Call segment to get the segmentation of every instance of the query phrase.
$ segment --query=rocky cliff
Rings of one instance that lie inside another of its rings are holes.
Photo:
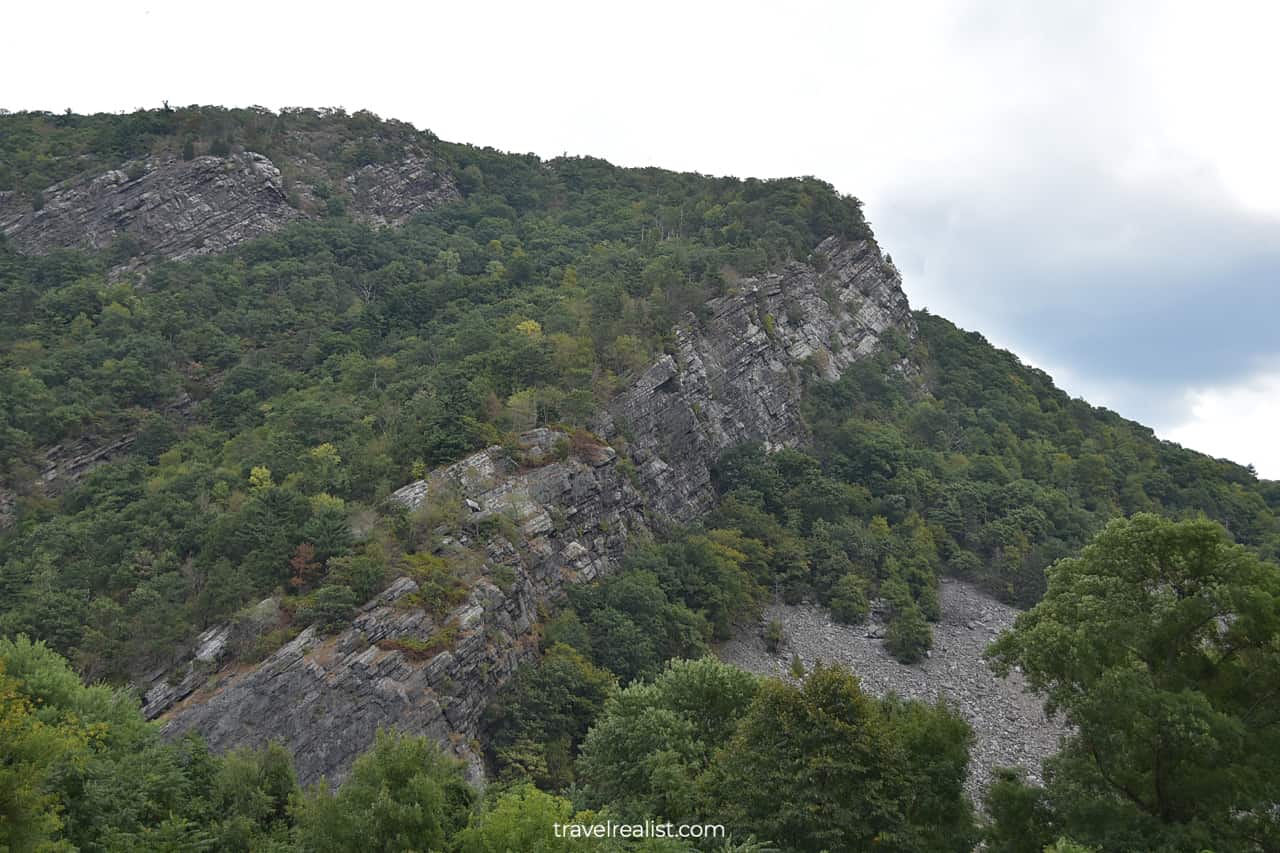
[[[127,163],[120,169],[77,177],[44,189],[39,209],[17,193],[0,193],[0,231],[24,252],[41,253],[64,247],[103,249],[123,244],[121,261],[127,256],[134,267],[153,259],[179,259],[220,252],[247,240],[273,232],[296,219],[322,215],[324,206],[313,194],[309,180],[328,184],[321,164],[290,160],[283,164],[300,177],[290,193],[279,165],[261,154],[245,151],[224,156],[205,155],[186,160],[165,154]],[[347,209],[356,216],[379,224],[402,223],[415,213],[460,197],[453,180],[433,159],[408,152],[402,160],[362,166],[340,183],[349,200]]]
[[[522,461],[511,460],[500,447],[483,451],[398,491],[394,497],[411,509],[460,500],[465,516],[462,530],[442,544],[442,555],[460,561],[478,557],[480,565],[465,602],[447,613],[430,613],[415,597],[419,585],[403,576],[362,609],[349,628],[328,638],[309,628],[254,669],[195,687],[203,680],[202,669],[216,662],[227,639],[225,629],[204,636],[195,662],[178,685],[162,681],[147,692],[145,712],[152,717],[183,693],[195,690],[169,717],[168,732],[198,729],[216,750],[274,739],[284,742],[294,755],[299,778],[306,784],[324,776],[340,780],[353,759],[368,748],[379,726],[432,736],[467,756],[485,703],[518,665],[536,652],[536,622],[545,607],[566,584],[593,578],[617,561],[630,538],[648,535],[643,516],[643,499],[617,465],[617,453],[607,446],[588,443],[557,460],[568,439],[563,434],[543,429],[522,436]],[[507,528],[504,534],[491,533],[498,523]]]
[[[805,439],[800,413],[800,372],[805,362],[824,379],[836,379],[846,367],[878,350],[883,335],[894,330],[914,341],[917,331],[897,273],[871,242],[843,243],[832,238],[819,245],[813,264],[795,262],[773,273],[740,281],[736,293],[710,301],[700,319],[691,315],[676,331],[674,352],[660,359],[609,406],[596,431],[605,436],[624,435],[639,473],[640,488],[651,506],[678,521],[688,520],[713,503],[710,467],[725,449],[747,441],[761,441],[771,448],[793,445]],[[898,369],[913,370],[908,362]]]
[[[735,292],[714,300],[680,326],[673,352],[660,358],[611,404],[596,426],[600,441],[540,429],[523,436],[518,460],[495,446],[398,490],[393,498],[418,513],[454,502],[465,510],[461,531],[442,545],[442,556],[478,563],[466,600],[448,613],[433,613],[416,597],[417,583],[405,576],[364,607],[350,628],[327,638],[311,628],[248,671],[218,670],[226,633],[210,632],[185,672],[155,683],[146,694],[148,715],[167,714],[167,732],[201,731],[216,750],[279,739],[293,752],[301,781],[342,778],[354,757],[369,747],[379,726],[431,735],[477,763],[472,747],[483,707],[516,667],[536,653],[538,620],[569,585],[610,571],[629,542],[652,535],[658,524],[690,520],[714,501],[709,468],[724,449],[750,439],[781,447],[805,440],[799,409],[803,362],[828,380],[876,350],[889,332],[914,338],[916,330],[896,273],[872,243],[827,240],[808,263],[794,262],[766,276],[741,280]]]
[[[264,156],[247,152],[227,157],[204,156],[185,161],[171,157],[136,161],[121,169],[79,177],[45,189],[40,209],[28,209],[11,199],[0,206],[0,228],[22,251],[42,253],[61,247],[106,248],[123,236],[135,241],[138,252],[150,256],[178,259],[225,250],[237,243],[268,233],[302,214],[286,201],[279,169]]]

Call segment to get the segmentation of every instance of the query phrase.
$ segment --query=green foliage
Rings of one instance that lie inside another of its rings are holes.
[[[869,603],[866,593],[867,581],[856,573],[850,572],[840,578],[833,587],[829,605],[833,617],[839,621],[849,624],[857,624],[866,620],[869,613]]]
[[[785,630],[781,622],[775,619],[769,621],[764,631],[763,638],[767,650],[772,653],[776,653],[786,641],[786,637]]]
[[[1049,377],[934,315],[918,312],[922,344],[912,354],[925,369],[930,397],[889,366],[902,352],[889,352],[850,367],[836,383],[811,383],[806,396],[806,415],[816,438],[815,452],[828,476],[869,489],[868,514],[880,514],[895,528],[915,514],[919,518],[905,554],[896,555],[905,576],[927,577],[940,568],[969,577],[1002,598],[1023,605],[1033,604],[1045,590],[1044,568],[1083,546],[1111,517],[1145,510],[1182,518],[1203,512],[1228,526],[1236,540],[1270,556],[1277,553],[1280,537],[1276,506],[1267,502],[1267,487],[1248,469],[1157,440],[1149,429],[1069,396],[1055,387]],[[927,601],[919,602],[926,618],[935,618]],[[924,592],[916,580],[913,591]]]
[[[890,621],[885,638],[886,649],[900,662],[908,664],[915,663],[923,659],[932,645],[931,631],[919,608],[912,604],[894,614]]]
[[[693,819],[697,813],[696,779],[705,771],[715,749],[726,741],[758,689],[757,678],[712,658],[673,662],[650,683],[633,684],[607,700],[603,714],[586,738],[577,770],[591,803],[610,806],[629,818],[660,817],[675,821]]]
[[[83,677],[120,683],[162,664],[197,631],[272,594],[294,618],[260,626],[251,655],[261,655],[308,623],[336,630],[398,570],[416,578],[420,603],[442,616],[462,601],[480,566],[439,546],[470,523],[458,495],[434,494],[412,515],[384,500],[403,481],[539,424],[587,425],[600,405],[669,346],[672,324],[746,275],[807,254],[824,236],[870,237],[858,203],[816,180],[743,181],[614,166],[589,158],[540,159],[451,144],[363,112],[184,109],[92,116],[0,115],[0,188],[39,207],[54,182],[113,167],[141,177],[146,156],[259,151],[287,165],[305,150],[316,174],[285,173],[292,200],[319,215],[221,256],[152,266],[142,283],[115,277],[144,247],[123,238],[102,252],[26,256],[0,244],[0,477],[18,493],[17,522],[0,537],[0,636],[43,638],[0,641],[0,799],[8,845],[60,849],[537,849],[536,820],[574,813],[570,804],[521,787],[476,808],[455,767],[426,742],[386,735],[339,792],[299,793],[279,748],[215,759],[193,740],[164,745],[122,692],[86,686],[49,648],[67,654]],[[621,572],[570,592],[568,607],[545,627],[543,662],[520,675],[487,712],[488,759],[502,771],[630,815],[705,816],[791,849],[967,849],[974,839],[961,792],[968,732],[948,711],[865,697],[846,673],[818,669],[799,688],[745,681],[710,662],[678,663],[755,620],[765,597],[823,602],[843,622],[864,620],[874,597],[890,606],[889,651],[908,663],[928,652],[941,571],[963,575],[1017,604],[1047,599],[992,651],[1001,666],[1020,665],[1077,727],[1041,790],[1004,777],[990,790],[990,850],[1247,849],[1250,837],[1275,845],[1274,810],[1275,568],[1252,557],[1280,554],[1280,491],[1248,470],[1158,441],[1149,430],[1062,394],[1043,373],[923,312],[919,342],[886,335],[886,351],[807,389],[804,416],[815,440],[812,452],[735,447],[714,466],[719,504],[702,523],[632,552]],[[396,229],[372,229],[348,219],[347,174],[406,154],[433,158],[464,195]],[[131,448],[55,499],[31,488],[49,446],[133,436]],[[1146,516],[1112,527],[1077,559],[1064,562],[1115,516],[1146,512],[1220,520],[1247,552],[1201,521],[1178,526]],[[387,640],[412,657],[431,657],[458,638],[452,623],[430,638]],[[580,430],[556,454],[583,452],[596,440]],[[893,368],[908,355],[921,373]],[[780,319],[759,317],[771,338]]]
[[[348,622],[358,602],[355,593],[350,587],[343,585],[326,585],[300,600],[295,604],[294,615],[300,624],[315,624],[324,632],[336,631]]]
[[[481,814],[458,836],[457,847],[459,853],[505,853],[509,851],[526,851],[530,853],[563,853],[592,848],[581,841],[554,835],[554,825],[572,823],[575,813],[573,805],[569,800],[547,794],[528,783],[506,791],[500,796],[494,806]]]
[[[415,602],[438,615],[442,615],[464,600],[467,593],[467,586],[459,575],[457,565],[442,557],[426,553],[408,555],[403,566],[407,573],[419,585],[419,592]]]
[[[322,783],[308,797],[296,799],[294,811],[300,848],[318,853],[358,850],[382,851],[429,850],[444,849],[451,838],[466,825],[475,795],[464,779],[461,764],[442,755],[437,747],[424,740],[380,731],[372,749],[355,762],[349,780],[333,793]]]
[[[78,850],[265,849],[270,842],[288,840],[288,803],[296,788],[288,757],[279,747],[235,753],[222,760],[211,757],[200,742],[188,738],[173,744],[161,741],[157,729],[143,721],[135,699],[104,686],[85,687],[63,659],[42,644],[22,638],[0,641],[0,758],[0,842],[7,850]]]
[[[57,795],[50,790],[51,777],[64,762],[78,758],[88,751],[87,735],[73,725],[55,723],[51,725],[40,718],[30,698],[22,690],[22,682],[9,678],[0,667],[0,850],[66,849],[52,845],[64,826]]]
[[[913,704],[881,703],[862,693],[855,678],[840,668],[816,668],[798,689],[775,681],[764,683],[727,746],[718,754],[703,785],[727,825],[771,839],[791,850],[832,850],[969,851],[973,846],[972,814],[962,789],[971,735],[966,724],[947,709]]]
[[[596,584],[572,588],[569,592],[569,600],[586,632],[586,646],[594,663],[614,673],[624,683],[656,673],[665,661],[672,658],[696,658],[704,653],[712,630],[705,618],[678,600],[673,601],[655,574],[642,568],[623,572]]]
[[[1219,851],[1256,850],[1259,838],[1280,838],[1273,805],[1280,796],[1274,768],[1280,760],[1274,692],[1280,682],[1280,571],[1233,543],[1221,527],[1204,519],[1176,522],[1148,514],[1112,521],[1078,557],[1061,560],[1049,570],[1049,587],[1044,599],[992,645],[988,653],[1000,672],[1019,665],[1032,685],[1045,693],[1050,708],[1062,711],[1075,730],[1050,764],[1048,785],[1037,792],[1008,781],[993,795],[996,839],[1009,851],[1050,843],[1058,833],[1103,850],[1212,848]]]
[[[484,721],[491,761],[501,777],[526,775],[540,787],[550,790],[565,788],[573,782],[573,762],[583,738],[616,685],[612,674],[593,666],[587,658],[569,646],[557,644],[550,647],[536,665],[522,668],[486,709]]]
[[[400,651],[413,660],[425,661],[453,647],[458,638],[459,630],[457,623],[452,621],[432,633],[430,637],[425,639],[408,635],[379,640],[377,644],[380,648]]]

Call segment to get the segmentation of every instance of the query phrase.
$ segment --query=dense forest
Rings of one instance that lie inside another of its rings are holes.
[[[165,109],[116,116],[0,115],[0,190],[23,194],[34,209],[53,182],[163,152],[186,158],[251,150],[282,158],[306,149],[320,165],[285,177],[288,190],[325,201],[321,215],[216,256],[130,269],[135,246],[29,255],[0,240],[0,480],[17,494],[12,523],[0,536],[0,729],[6,736],[0,779],[1,844],[18,849],[341,849],[560,850],[544,829],[555,818],[708,820],[733,828],[722,850],[968,850],[982,836],[993,850],[1128,850],[1139,837],[1156,849],[1275,850],[1265,763],[1277,752],[1267,693],[1277,684],[1275,561],[1280,553],[1280,484],[1157,439],[1149,429],[1062,393],[1047,376],[938,317],[918,312],[919,339],[898,338],[830,383],[806,373],[804,450],[738,446],[715,462],[716,507],[703,519],[633,549],[616,574],[576,588],[543,628],[542,658],[519,673],[486,711],[485,757],[498,783],[481,796],[432,744],[387,732],[340,789],[299,789],[281,748],[213,756],[194,738],[167,744],[141,718],[126,685],[177,658],[198,632],[271,595],[281,601],[279,626],[236,653],[240,663],[257,661],[311,623],[332,632],[398,574],[429,578],[441,599],[457,594],[455,568],[434,556],[387,494],[425,471],[544,424],[582,430],[608,400],[670,345],[675,324],[748,276],[809,255],[823,238],[872,239],[858,202],[811,178],[763,182],[619,167],[585,157],[548,160],[459,145],[361,112]],[[907,664],[927,655],[944,572],[1032,610],[992,651],[997,666],[1020,667],[1078,727],[1042,789],[1009,777],[992,789],[982,822],[962,791],[970,732],[950,709],[864,695],[851,674],[831,667],[765,682],[704,658],[772,599],[817,601],[851,624],[888,609],[887,648]],[[405,154],[434,157],[456,179],[462,198],[382,229],[347,215],[340,174]],[[58,495],[34,487],[49,447],[134,436],[130,450]],[[1203,733],[1139,756],[1138,740],[1162,719]],[[1072,624],[1109,637],[1126,625],[1134,658],[1084,647]],[[1128,577],[1120,553],[1144,554],[1165,577]],[[1097,578],[1116,606],[1102,609],[1083,578]],[[1204,628],[1226,614],[1245,614],[1216,634]],[[1191,779],[1220,763],[1212,786]],[[889,369],[908,358],[919,376]]]

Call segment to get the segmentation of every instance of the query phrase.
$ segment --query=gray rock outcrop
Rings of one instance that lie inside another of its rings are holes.
[[[303,215],[286,201],[280,170],[266,157],[250,152],[225,157],[203,156],[186,161],[169,156],[130,163],[124,168],[72,179],[45,189],[43,206],[37,211],[13,199],[0,203],[0,230],[24,252],[43,253],[59,247],[108,248],[120,237],[131,238],[139,255],[176,259],[223,251],[241,242],[266,234]]]
[[[328,638],[309,628],[252,670],[220,672],[168,711],[167,732],[201,731],[216,750],[279,739],[293,752],[301,782],[342,779],[354,758],[369,747],[379,726],[430,735],[471,760],[482,709],[520,663],[536,655],[539,619],[571,583],[587,581],[613,569],[628,543],[648,537],[662,524],[690,520],[714,502],[709,469],[723,450],[744,441],[760,441],[774,447],[798,444],[806,438],[799,412],[802,362],[829,380],[878,349],[891,332],[913,339],[917,333],[896,273],[871,242],[846,243],[832,239],[819,246],[812,263],[792,262],[772,274],[741,280],[737,292],[711,301],[699,318],[690,315],[677,331],[675,352],[659,359],[610,405],[595,427],[602,441],[540,429],[522,437],[522,459],[513,461],[501,447],[489,448],[399,490],[392,497],[414,512],[444,505],[459,507],[462,534],[451,534],[448,548],[478,556],[481,567],[463,604],[438,615],[423,606],[412,578],[402,578],[364,607],[351,627]],[[179,696],[160,692],[147,708],[156,715]],[[895,367],[911,373],[910,362]]]
[[[432,614],[416,596],[418,585],[409,577],[400,578],[364,607],[348,629],[328,638],[310,627],[252,671],[204,686],[171,714],[166,727],[171,734],[197,728],[216,751],[274,739],[284,742],[292,751],[300,781],[341,780],[353,759],[369,748],[379,727],[429,735],[474,761],[469,749],[486,702],[518,666],[536,653],[538,616],[566,584],[592,579],[615,562],[631,539],[646,536],[642,498],[617,466],[617,453],[607,446],[587,445],[561,460],[527,470],[494,446],[400,490],[392,497],[413,511],[447,501],[462,507],[464,532],[448,538],[446,553],[478,552],[484,562],[464,602],[446,613]],[[569,437],[544,428],[521,437],[527,455],[552,459]],[[159,683],[146,694],[152,716],[176,697]],[[505,535],[483,535],[494,523],[508,527]]]
[[[35,210],[27,197],[14,193],[0,193],[0,231],[23,252],[41,254],[63,247],[106,249],[121,240],[127,241],[131,267],[156,259],[177,260],[224,251],[245,241],[274,232],[293,220],[323,215],[323,206],[304,184],[292,200],[279,166],[262,154],[246,151],[225,156],[204,155],[186,161],[168,154],[134,161],[104,173],[82,175],[44,189],[42,206]],[[433,158],[407,152],[402,160],[363,166],[346,177],[342,185],[350,197],[349,211],[357,217],[377,224],[400,224],[415,214],[461,197],[453,180]],[[328,180],[320,164],[290,160],[283,164],[315,181]]]
[[[422,157],[409,157],[394,163],[370,164],[359,168],[345,179],[345,186],[352,199],[350,211],[380,225],[401,225],[414,215],[458,198],[459,194],[451,177],[441,171],[439,165],[431,159]]]

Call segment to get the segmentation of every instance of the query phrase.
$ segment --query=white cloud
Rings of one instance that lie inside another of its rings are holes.
[[[1214,388],[1195,389],[1186,393],[1191,417],[1161,435],[1171,440],[1221,458],[1227,458],[1242,464],[1253,464],[1261,477],[1280,480],[1280,442],[1277,427],[1280,423],[1280,363],[1242,383]]]

